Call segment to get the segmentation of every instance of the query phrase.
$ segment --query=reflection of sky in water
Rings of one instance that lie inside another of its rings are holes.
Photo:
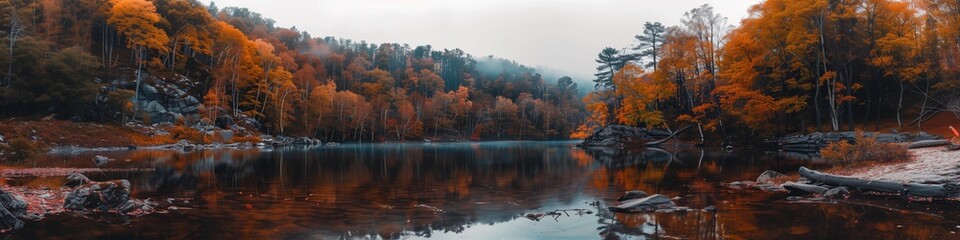
[[[111,173],[91,175],[95,180],[125,178],[132,180],[135,197],[191,199],[190,209],[120,221],[95,217],[96,222],[65,215],[49,217],[11,235],[16,238],[37,239],[55,235],[83,238],[201,238],[206,239],[321,238],[540,239],[652,238],[659,237],[704,239],[721,238],[861,238],[875,236],[883,238],[946,238],[957,221],[935,217],[960,213],[956,204],[908,204],[898,200],[881,202],[885,207],[927,211],[937,214],[911,214],[860,204],[791,204],[782,202],[783,196],[722,188],[720,183],[753,179],[766,169],[789,172],[802,165],[818,165],[807,160],[791,160],[750,150],[731,153],[706,149],[673,149],[650,151],[587,151],[573,147],[574,142],[502,142],[363,144],[315,147],[287,147],[274,150],[219,150],[196,152],[145,151],[51,155],[25,164],[32,166],[91,168],[93,155],[102,154],[118,160],[103,166],[109,168],[155,168],[152,172]],[[713,205],[721,209],[719,213],[615,214],[605,210],[622,191],[635,189],[679,197],[676,204],[697,209]],[[570,215],[548,216],[536,221],[524,217],[528,214],[542,214],[556,210],[569,210]],[[8,184],[35,184],[60,178],[32,179],[8,179]],[[576,215],[574,209],[590,210],[590,214]],[[78,227],[98,230],[71,232]]]

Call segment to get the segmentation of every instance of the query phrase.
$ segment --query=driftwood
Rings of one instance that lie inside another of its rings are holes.
[[[953,197],[960,196],[960,186],[953,184],[930,184],[908,183],[900,183],[891,181],[873,180],[867,180],[843,176],[827,174],[801,167],[798,172],[801,176],[814,181],[835,186],[842,186],[854,188],[864,191],[868,191],[900,194],[910,196],[935,197]]]
[[[914,142],[909,145],[909,149],[927,148],[932,147],[936,147],[950,145],[951,143],[950,141],[946,140],[923,140],[925,141],[920,141]]]
[[[682,128],[678,130],[673,132],[670,136],[667,137],[659,140],[649,142],[644,145],[648,146],[656,146],[661,144],[675,137],[679,134],[686,130],[687,130],[694,126],[695,125],[689,125],[687,126]]]

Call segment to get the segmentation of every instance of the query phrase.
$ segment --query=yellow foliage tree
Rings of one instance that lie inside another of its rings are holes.
[[[664,122],[664,114],[656,106],[658,101],[662,101],[670,98],[675,95],[676,86],[671,82],[663,78],[657,78],[645,73],[642,67],[634,64],[628,64],[614,75],[613,81],[616,86],[616,94],[622,97],[621,106],[617,112],[617,119],[620,123],[632,126],[642,124],[649,127],[660,127]]]

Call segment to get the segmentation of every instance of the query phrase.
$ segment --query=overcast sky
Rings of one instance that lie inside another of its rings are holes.
[[[436,49],[459,48],[475,56],[492,55],[513,60],[529,66],[544,66],[562,71],[581,81],[589,81],[594,71],[596,54],[606,46],[621,48],[634,43],[633,36],[641,32],[644,21],[658,21],[668,25],[677,25],[684,12],[704,4],[713,5],[717,13],[729,18],[729,25],[739,25],[739,20],[747,16],[747,9],[761,0],[268,0],[215,0],[217,7],[236,6],[245,7],[277,21],[277,26],[286,27],[295,26],[302,31],[307,31],[314,37],[334,36],[372,43],[406,43],[412,46],[431,44]]]

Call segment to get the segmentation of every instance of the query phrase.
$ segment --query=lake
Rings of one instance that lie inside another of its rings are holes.
[[[827,164],[814,158],[795,158],[753,149],[729,151],[697,148],[671,148],[632,152],[612,151],[590,151],[574,147],[575,142],[510,141],[506,142],[442,143],[345,144],[331,147],[287,147],[269,150],[212,150],[189,152],[145,150],[117,152],[46,155],[24,164],[30,167],[60,167],[93,168],[93,155],[103,155],[117,159],[101,168],[147,169],[151,171],[118,171],[86,174],[93,180],[130,179],[133,197],[172,202],[178,208],[137,218],[112,214],[84,215],[73,213],[50,215],[39,221],[27,221],[25,228],[5,235],[17,239],[48,239],[67,238],[90,239],[421,239],[646,239],[667,238],[694,239],[956,239],[960,230],[960,208],[955,202],[911,202],[896,196],[867,196],[830,203],[801,203],[785,201],[786,195],[766,193],[754,189],[736,190],[722,185],[733,181],[753,180],[764,171],[794,172],[801,166],[826,168]],[[607,210],[625,190],[642,190],[674,197],[676,203],[696,210],[691,212],[622,214]],[[4,178],[7,185],[60,186],[64,177]],[[716,213],[698,210],[715,205]]]

